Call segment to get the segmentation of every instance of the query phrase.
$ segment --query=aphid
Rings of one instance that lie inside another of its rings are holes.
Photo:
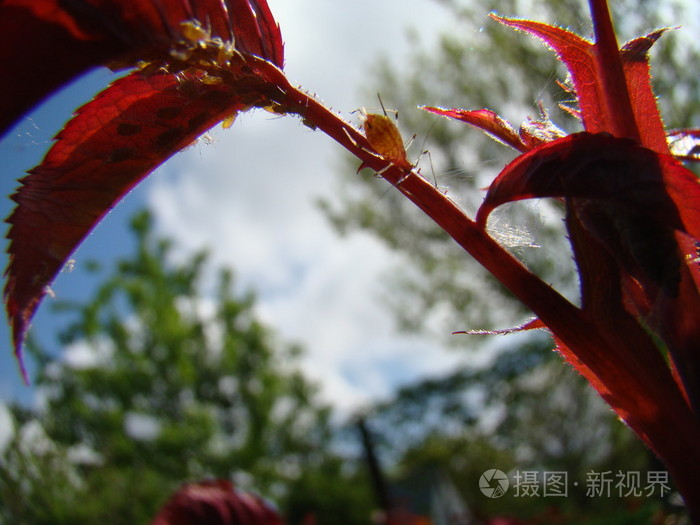
[[[238,112],[235,112],[223,119],[222,123],[222,127],[223,129],[227,129],[231,128],[237,118]]]
[[[218,48],[216,60],[217,64],[225,64],[229,62],[238,52],[232,42],[223,42]]]
[[[408,161],[406,151],[402,137],[394,121],[389,117],[380,97],[379,100],[384,115],[368,113],[364,108],[360,110],[363,117],[363,129],[366,137],[370,145],[377,154],[397,167],[410,171],[415,167]]]
[[[206,28],[197,20],[190,20],[180,24],[183,36],[192,44],[199,44],[203,42],[211,40],[211,35],[210,30]]]
[[[227,64],[238,53],[233,42],[224,41],[221,37],[212,35],[210,27],[206,27],[196,20],[181,22],[180,27],[183,40],[175,45],[170,52],[172,57],[180,61],[187,61],[196,62],[202,66],[221,66]]]

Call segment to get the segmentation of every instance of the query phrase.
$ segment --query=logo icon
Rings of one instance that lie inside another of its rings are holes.
[[[479,487],[481,491],[486,497],[495,499],[504,495],[509,487],[509,480],[507,476],[503,471],[496,469],[489,469],[480,476],[479,483]]]

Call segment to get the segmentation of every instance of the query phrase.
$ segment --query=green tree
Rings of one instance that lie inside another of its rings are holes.
[[[201,292],[207,281],[206,254],[200,253],[180,263],[172,262],[170,242],[153,238],[150,217],[145,211],[134,218],[132,225],[138,241],[135,256],[118,262],[115,273],[105,278],[88,304],[59,302],[55,307],[72,314],[72,321],[59,337],[72,359],[55,360],[36,346],[33,351],[39,362],[37,384],[44,398],[43,406],[37,413],[13,407],[20,430],[1,463],[0,490],[6,497],[0,511],[8,523],[101,523],[126,524],[147,523],[167,497],[183,482],[208,477],[234,478],[240,484],[253,479],[253,488],[299,513],[316,510],[303,485],[347,487],[347,492],[331,499],[339,513],[348,504],[356,516],[370,516],[362,484],[345,476],[344,461],[331,452],[332,433],[329,408],[318,401],[315,388],[298,369],[299,348],[279,342],[270,330],[255,319],[253,295],[236,296],[231,271],[222,270],[213,279],[214,298],[206,299]],[[317,502],[327,496],[322,491],[314,495]],[[27,433],[32,427],[36,438],[28,440]],[[305,492],[302,502],[293,498]]]

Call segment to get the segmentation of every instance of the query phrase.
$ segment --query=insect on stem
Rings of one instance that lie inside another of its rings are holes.
[[[363,118],[362,126],[366,137],[370,145],[376,154],[399,168],[410,171],[415,167],[408,160],[402,137],[394,121],[389,117],[381,99],[378,94],[379,101],[382,108],[383,114],[369,113],[363,108],[361,111]]]
[[[381,176],[389,167],[394,166],[404,171],[405,175],[395,184],[399,185],[413,173],[420,175],[420,171],[416,169],[416,163],[409,162],[403,139],[393,119],[389,117],[380,95],[377,94],[383,114],[370,113],[364,108],[359,109],[362,116],[362,126],[366,138],[373,150],[370,152],[388,161],[388,165],[376,173]],[[408,143],[409,144],[416,138],[415,133]],[[421,156],[426,153],[430,156],[429,151],[424,151]],[[431,159],[431,170],[432,168],[432,157]]]

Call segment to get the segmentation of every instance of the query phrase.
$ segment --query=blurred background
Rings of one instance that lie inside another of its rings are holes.
[[[6,350],[0,354],[0,523],[147,523],[171,492],[183,482],[216,475],[263,494],[276,504],[289,523],[375,523],[383,505],[403,506],[405,523],[496,523],[498,519],[524,523],[646,523],[681,515],[673,495],[632,491],[619,473],[639,472],[641,490],[649,473],[663,469],[556,352],[545,333],[499,336],[451,335],[458,330],[510,328],[527,320],[530,314],[388,184],[359,167],[334,142],[295,119],[256,111],[240,116],[230,130],[215,129],[153,173],[99,225],[55,283],[31,327],[27,358],[32,385],[22,385],[5,324],[0,331]],[[466,126],[425,114],[418,105],[493,109],[516,125],[545,111],[556,124],[570,132],[580,128],[558,105],[572,102],[561,85],[567,74],[542,44],[495,23],[489,11],[555,23],[585,36],[591,35],[585,1],[359,0],[341,5],[317,0],[269,0],[285,39],[287,76],[356,124],[360,107],[378,111],[378,92],[387,108],[398,111],[398,123],[422,172],[468,211],[475,210],[488,183],[515,153]],[[692,66],[699,59],[700,9],[694,1],[623,0],[612,6],[621,42],[662,27],[682,25],[665,35],[651,50],[656,90],[668,128],[699,127],[698,79]],[[498,212],[489,226],[494,235],[543,278],[575,301],[577,284],[556,204],[525,202]],[[3,194],[12,194],[22,174],[38,163],[71,113],[115,79],[109,70],[98,70],[77,81],[29,115],[0,142]],[[495,499],[479,489],[482,475],[492,468],[507,473],[510,491]],[[552,471],[568,473],[567,497],[543,497],[544,474]],[[513,486],[522,472],[537,473],[540,493],[523,497]],[[610,498],[589,493],[591,473],[610,472]],[[13,202],[0,203],[7,217]]]

